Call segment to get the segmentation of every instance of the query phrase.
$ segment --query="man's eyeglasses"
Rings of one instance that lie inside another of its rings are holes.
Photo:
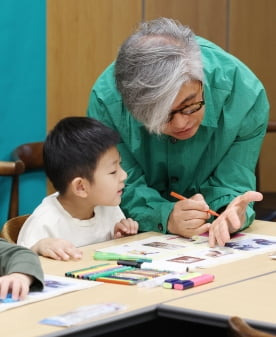
[[[201,101],[193,103],[189,105],[187,105],[177,110],[171,111],[168,117],[168,122],[171,122],[173,119],[175,114],[179,113],[183,115],[190,115],[198,111],[205,105],[205,101],[203,100],[201,100]]]

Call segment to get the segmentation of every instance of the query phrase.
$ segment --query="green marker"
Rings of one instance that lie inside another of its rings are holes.
[[[142,262],[152,262],[152,259],[146,258],[142,258],[135,256],[127,255],[123,255],[115,253],[111,253],[107,252],[96,251],[94,254],[93,258],[96,260],[132,260]]]

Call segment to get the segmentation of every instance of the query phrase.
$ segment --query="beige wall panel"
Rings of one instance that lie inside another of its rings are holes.
[[[227,21],[226,17],[227,13],[227,0],[149,0],[145,0],[145,20],[148,20],[160,17],[170,17],[179,20],[182,24],[189,25],[196,34],[211,40],[226,49],[227,29]]]
[[[271,114],[270,118],[276,120],[276,85],[275,81],[276,69],[276,37],[275,39],[276,29],[275,22],[276,4],[276,0],[230,0],[230,31],[229,35],[230,39],[229,47],[231,52],[247,64],[256,74],[262,81],[267,90],[271,106]],[[268,192],[276,190],[276,162],[275,158],[276,140],[276,135],[270,135],[266,137],[263,147],[260,161],[261,175],[260,180],[261,190]]]
[[[60,118],[71,115],[85,115],[87,106],[90,89],[98,76],[104,69],[116,56],[119,47],[122,42],[133,30],[141,19],[142,15],[141,0],[47,0],[47,7],[47,122],[48,130],[52,128]]]
[[[81,116],[86,114],[87,107],[90,90],[97,77],[116,56],[119,47],[123,41],[133,30],[142,17],[142,0],[47,0],[47,130],[51,129],[62,117],[77,115]],[[48,181],[48,194],[54,191],[52,186]]]

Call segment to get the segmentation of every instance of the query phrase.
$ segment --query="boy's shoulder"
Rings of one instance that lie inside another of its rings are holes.
[[[96,218],[100,217],[114,220],[118,221],[125,217],[124,214],[121,209],[120,206],[96,206],[95,209]]]
[[[52,224],[54,220],[55,221],[63,214],[64,210],[60,203],[59,203],[57,199],[58,194],[57,192],[52,194],[45,197],[42,201],[36,208],[31,215],[27,220],[27,221],[36,218],[47,218]]]

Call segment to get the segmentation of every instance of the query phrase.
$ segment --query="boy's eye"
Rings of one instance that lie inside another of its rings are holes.
[[[116,170],[111,172],[109,173],[111,174],[116,174],[117,171]]]

